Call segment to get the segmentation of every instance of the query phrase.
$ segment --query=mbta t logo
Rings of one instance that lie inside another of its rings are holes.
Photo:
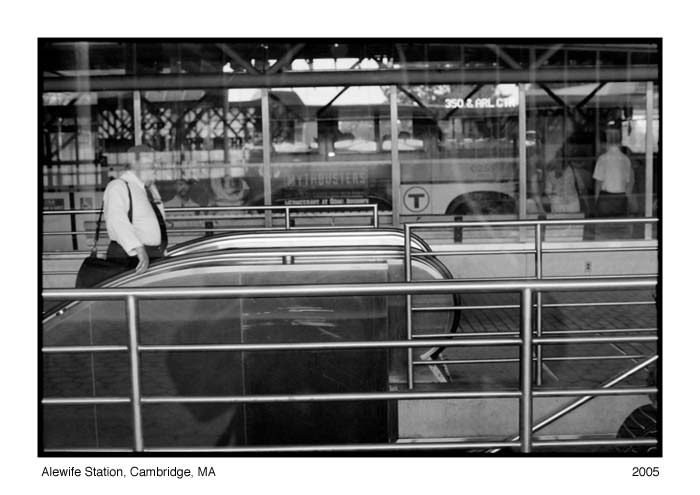
[[[430,196],[425,188],[418,186],[413,186],[406,190],[403,196],[403,202],[405,207],[412,212],[420,212],[426,209],[430,202]]]

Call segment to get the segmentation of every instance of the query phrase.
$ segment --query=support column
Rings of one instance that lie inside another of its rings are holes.
[[[142,144],[142,125],[141,102],[141,96],[139,90],[135,90],[133,93],[133,115],[134,137],[134,145],[137,146]]]
[[[526,133],[526,93],[524,84],[518,84],[519,96],[518,121],[518,159],[519,181],[519,206],[518,217],[525,220],[527,213],[527,187],[528,183],[527,170]]]
[[[392,192],[392,224],[395,228],[399,228],[400,220],[401,199],[400,194],[400,183],[401,179],[398,146],[398,109],[397,86],[391,86],[390,95],[391,151],[391,161],[392,165],[391,170]]]
[[[518,150],[518,175],[519,185],[518,189],[519,193],[518,202],[518,218],[522,220],[527,218],[527,193],[528,185],[527,162],[526,135],[527,120],[526,117],[526,93],[524,84],[520,83],[518,86]],[[519,230],[519,237],[521,243],[527,241],[528,227],[521,227]]]
[[[653,99],[654,95],[653,86],[653,82],[649,81],[646,84],[646,120],[645,161],[645,187],[644,191],[645,203],[645,217],[652,217],[653,213],[653,179],[654,175],[653,164],[653,148],[654,144],[653,131]],[[648,240],[652,238],[652,224],[645,224],[645,236],[644,238]]]
[[[265,205],[272,205],[271,176],[271,143],[270,122],[269,89],[263,87],[261,99],[263,150],[263,172],[264,194],[264,201]],[[265,214],[265,225],[267,228],[272,227],[272,218],[271,211],[267,210]]]
[[[223,140],[224,162],[227,167],[230,165],[228,129],[227,122],[229,112],[229,108],[228,89],[223,89],[223,116],[222,120],[223,124]]]

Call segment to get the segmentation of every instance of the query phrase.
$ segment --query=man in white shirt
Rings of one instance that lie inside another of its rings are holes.
[[[107,185],[104,195],[104,213],[108,235],[111,241],[107,251],[107,259],[123,263],[127,269],[136,268],[136,273],[144,273],[152,261],[165,256],[167,245],[167,233],[164,220],[165,216],[163,204],[155,184],[155,163],[153,150],[143,144],[128,149],[129,167],[117,180],[113,180]]]
[[[634,184],[632,164],[629,159],[620,148],[620,132],[616,128],[606,132],[607,144],[607,151],[600,156],[596,162],[593,177],[595,181],[595,200],[598,217],[619,217],[626,216],[628,212],[627,197],[631,192]]]

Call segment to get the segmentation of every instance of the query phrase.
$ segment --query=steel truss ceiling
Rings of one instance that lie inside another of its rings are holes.
[[[591,81],[626,80],[658,80],[659,40],[637,40],[633,43],[569,43],[556,40],[535,40],[517,44],[510,42],[461,43],[450,40],[435,43],[419,41],[303,40],[266,42],[241,40],[166,41],[86,41],[40,40],[40,66],[45,91],[108,90],[189,88],[278,87],[292,86],[460,83]],[[291,63],[295,60],[323,59],[341,59],[374,60],[380,68],[376,70],[357,69],[340,71],[291,71]],[[228,64],[234,73],[222,74],[223,67]]]

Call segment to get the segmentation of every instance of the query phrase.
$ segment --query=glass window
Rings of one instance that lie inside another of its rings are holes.
[[[43,182],[47,209],[56,209],[59,204],[65,209],[100,209],[102,193],[108,181],[121,175],[130,161],[127,152],[138,140],[154,149],[154,159],[158,166],[157,187],[167,208],[210,206],[242,206],[263,203],[262,156],[262,126],[260,90],[190,90],[136,91],[77,93],[47,93],[43,94],[44,112],[43,141],[44,145]],[[93,233],[79,236],[73,241],[66,236],[52,236],[44,241],[44,250],[89,249],[94,234],[95,218],[83,215],[75,217],[75,229]],[[220,221],[192,221],[185,219],[195,214],[182,212],[169,215],[172,242],[179,242],[193,236],[197,237],[208,229],[226,226]],[[69,217],[55,216],[48,218],[46,231],[71,231]],[[183,233],[184,227],[201,229],[195,232]]]
[[[378,204],[380,210],[389,210],[391,206],[391,167],[389,107],[389,89],[376,86],[360,87],[319,87],[270,90],[272,186],[272,203],[279,205],[339,205]]]
[[[607,83],[534,85],[527,87],[528,204],[528,212],[555,217],[559,216],[607,218],[645,216],[646,150],[646,82],[607,82]],[[643,226],[609,226],[600,225],[585,233],[590,238],[642,236]],[[658,146],[658,122],[657,97],[654,97],[653,126],[653,161],[656,170]]]
[[[402,211],[403,215],[506,215],[512,218],[516,211],[518,147],[518,86],[513,84],[473,86],[442,85],[399,87],[399,114],[398,145],[401,168],[401,183]]]

